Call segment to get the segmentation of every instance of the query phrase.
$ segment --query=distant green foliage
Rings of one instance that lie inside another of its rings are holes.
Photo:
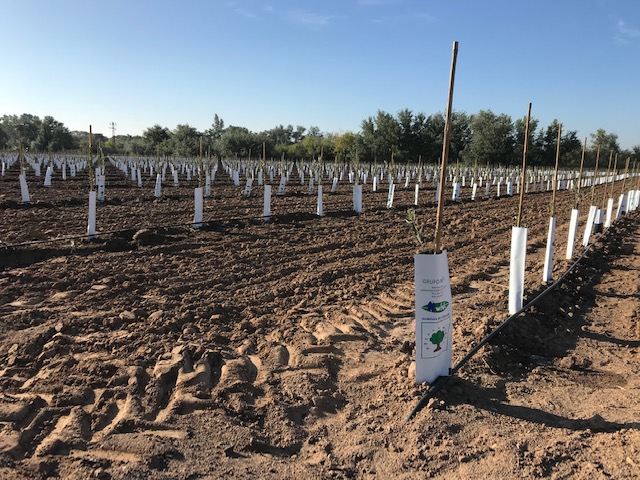
[[[402,109],[395,115],[381,110],[362,120],[360,132],[323,133],[317,126],[282,125],[260,132],[253,132],[242,126],[227,125],[218,114],[214,114],[211,127],[201,132],[187,124],[178,125],[172,130],[156,123],[137,136],[123,135],[110,138],[94,132],[94,151],[100,144],[106,154],[125,154],[163,156],[199,156],[199,141],[202,136],[204,156],[244,157],[262,158],[264,143],[266,158],[279,158],[317,160],[321,155],[324,161],[345,161],[354,166],[357,155],[359,161],[391,165],[398,169],[410,162],[416,163],[420,157],[426,163],[435,164],[441,157],[445,118],[443,113],[425,114]],[[509,116],[482,109],[479,113],[452,112],[452,118],[449,154],[449,163],[521,165],[524,140],[525,118],[513,119]],[[40,151],[85,150],[88,145],[88,132],[71,132],[60,122],[49,116],[42,118],[29,114],[0,116],[0,149],[18,149],[21,144],[25,150]],[[554,119],[549,126],[538,128],[539,121],[533,117],[530,122],[527,161],[529,165],[554,165],[559,121]],[[637,159],[640,154],[640,145],[630,151],[620,151],[617,134],[598,129],[591,137],[591,147],[587,153],[585,166],[594,165],[596,147],[600,145],[601,155],[607,155],[611,151]],[[560,166],[574,166],[580,163],[582,143],[576,131],[562,129]]]

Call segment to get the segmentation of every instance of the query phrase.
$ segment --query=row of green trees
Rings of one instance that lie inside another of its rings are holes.
[[[360,132],[322,133],[318,127],[288,126],[279,125],[263,132],[253,132],[241,126],[227,126],[216,113],[210,128],[202,132],[187,124],[179,124],[173,130],[156,124],[146,129],[141,136],[122,135],[109,139],[99,134],[94,136],[94,144],[100,143],[106,153],[137,155],[163,155],[194,156],[199,154],[201,144],[205,155],[229,157],[261,157],[264,149],[267,157],[312,158],[337,159],[347,161],[358,160],[380,162],[416,162],[420,158],[425,162],[437,162],[441,152],[445,118],[441,112],[427,116],[404,108],[395,115],[382,111],[363,120]],[[452,116],[450,161],[471,164],[494,164],[513,165],[521,162],[525,133],[525,118],[514,119],[505,114],[496,114],[488,109],[470,115],[464,112],[454,112]],[[0,118],[0,149],[17,148],[19,144],[36,151],[54,151],[86,149],[89,141],[87,132],[71,132],[60,122],[49,116],[40,119],[36,116],[25,114],[20,116],[6,115]],[[552,165],[555,160],[559,123],[556,119],[544,128],[535,118],[530,121],[528,145],[528,162],[533,165]],[[640,155],[640,145],[629,151],[621,151],[616,134],[601,129],[590,135],[587,164],[594,163],[596,145],[605,156],[612,152],[637,159]],[[563,129],[561,137],[561,155],[563,166],[579,163],[583,144],[576,131]]]
[[[38,151],[53,151],[72,150],[79,147],[67,127],[52,116],[45,116],[42,120],[37,116],[28,114],[19,115],[5,115],[0,118],[0,149],[17,148],[21,145],[26,148]]]

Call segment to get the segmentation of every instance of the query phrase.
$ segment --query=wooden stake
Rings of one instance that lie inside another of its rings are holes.
[[[574,202],[574,208],[577,209],[579,204],[580,194],[581,182],[585,156],[587,141],[587,137],[585,137],[582,151],[580,167],[577,182],[577,189]]]
[[[525,132],[525,136],[523,150],[523,158],[521,178],[519,203],[516,227],[520,227],[521,223],[523,207],[523,203],[525,187],[526,161],[528,145],[528,137],[530,121],[531,109],[532,105],[530,101],[528,107],[528,111],[526,121]]]
[[[621,193],[622,194],[626,193],[625,192],[626,177],[627,177],[630,160],[630,157],[628,157],[626,161],[625,172],[623,178]]]
[[[612,177],[610,192],[611,192],[609,198],[613,198],[614,192],[614,185],[616,180],[617,172],[616,174],[617,169],[617,165],[618,153],[616,153],[614,160],[614,164],[612,172],[613,179]]]
[[[554,217],[555,213],[555,208],[557,188],[557,183],[559,163],[560,150],[561,140],[562,124],[559,124],[558,129],[557,147],[556,151],[555,164],[554,174],[553,187],[551,207],[551,212],[550,217]],[[524,188],[521,184],[521,190]]]
[[[605,185],[603,189],[602,200],[602,202],[603,210],[606,206],[608,185],[610,172],[613,156],[613,151],[610,151],[610,155],[608,163],[607,170],[605,178]]]
[[[435,244],[434,254],[441,253],[442,216],[444,204],[444,198],[445,178],[448,158],[450,137],[450,129],[452,110],[453,95],[458,46],[458,41],[453,41],[452,56],[448,97],[448,101],[445,120],[440,181],[439,184],[439,194],[437,211],[436,215]]]
[[[596,159],[594,173],[591,189],[591,205],[595,205],[594,201],[595,199],[595,189],[597,178],[600,153],[600,146],[598,143],[597,150]]]
[[[199,187],[202,188],[203,186],[203,172],[204,168],[203,161],[203,138],[204,137],[200,136],[200,156],[198,168],[199,183]]]

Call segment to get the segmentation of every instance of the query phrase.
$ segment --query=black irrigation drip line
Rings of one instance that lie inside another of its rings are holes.
[[[593,247],[598,239],[602,238],[609,230],[605,231],[597,239],[586,247],[584,251],[576,261],[553,283],[518,311],[510,316],[505,320],[494,330],[485,337],[460,360],[454,367],[450,369],[450,376],[439,376],[430,384],[428,389],[405,419],[405,423],[411,420],[424,406],[427,402],[442,386],[445,380],[456,374],[464,365],[470,361],[473,356],[485,345],[502,332],[511,321],[527,310],[559,285]]]

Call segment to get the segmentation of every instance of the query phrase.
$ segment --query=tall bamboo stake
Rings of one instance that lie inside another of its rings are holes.
[[[604,208],[606,207],[608,186],[610,171],[612,163],[613,155],[613,151],[610,151],[610,156],[608,162],[607,170],[605,178],[605,185],[603,189],[602,196],[602,200],[601,204]]]
[[[453,41],[452,56],[448,97],[448,101],[445,120],[440,181],[439,182],[439,194],[436,218],[435,239],[435,247],[434,254],[440,253],[441,249],[442,217],[444,202],[445,175],[447,166],[450,136],[450,130],[455,73],[458,48],[458,41]]]
[[[198,169],[199,183],[199,187],[202,188],[203,186],[203,172],[204,168],[203,159],[203,138],[204,137],[200,136],[200,141],[199,162]]]
[[[625,172],[623,178],[622,186],[621,190],[621,194],[624,194],[625,192],[626,177],[627,177],[630,160],[630,157],[628,157],[626,161]]]
[[[595,188],[597,180],[598,171],[598,167],[600,154],[600,146],[598,143],[597,148],[597,150],[595,166],[591,189],[591,205],[595,205],[594,201],[595,199]]]
[[[574,202],[574,208],[577,209],[579,204],[580,196],[580,192],[582,180],[582,175],[584,163],[586,149],[587,141],[587,137],[585,137],[582,151],[580,167],[577,182],[577,188],[575,197]]]
[[[557,147],[556,151],[555,164],[553,186],[551,208],[551,212],[550,217],[554,217],[555,213],[555,208],[557,188],[557,183],[559,163],[560,150],[561,140],[562,124],[559,124],[558,129]],[[524,188],[521,184],[521,190]]]
[[[613,198],[614,192],[614,185],[616,180],[617,172],[617,164],[618,154],[617,152],[614,159],[614,163],[612,173],[613,178],[612,178],[610,190],[610,194],[609,198]]]
[[[524,143],[523,150],[523,159],[521,177],[519,202],[517,220],[516,227],[520,227],[521,223],[523,207],[524,193],[525,187],[526,161],[528,145],[528,138],[530,121],[531,109],[532,105],[530,101],[528,107],[528,111],[526,120],[525,133]]]
[[[93,144],[92,125],[90,125],[89,130],[89,142],[88,163],[88,167],[89,181],[90,191],[95,190],[96,186],[95,169],[94,169],[92,149],[93,148]]]

